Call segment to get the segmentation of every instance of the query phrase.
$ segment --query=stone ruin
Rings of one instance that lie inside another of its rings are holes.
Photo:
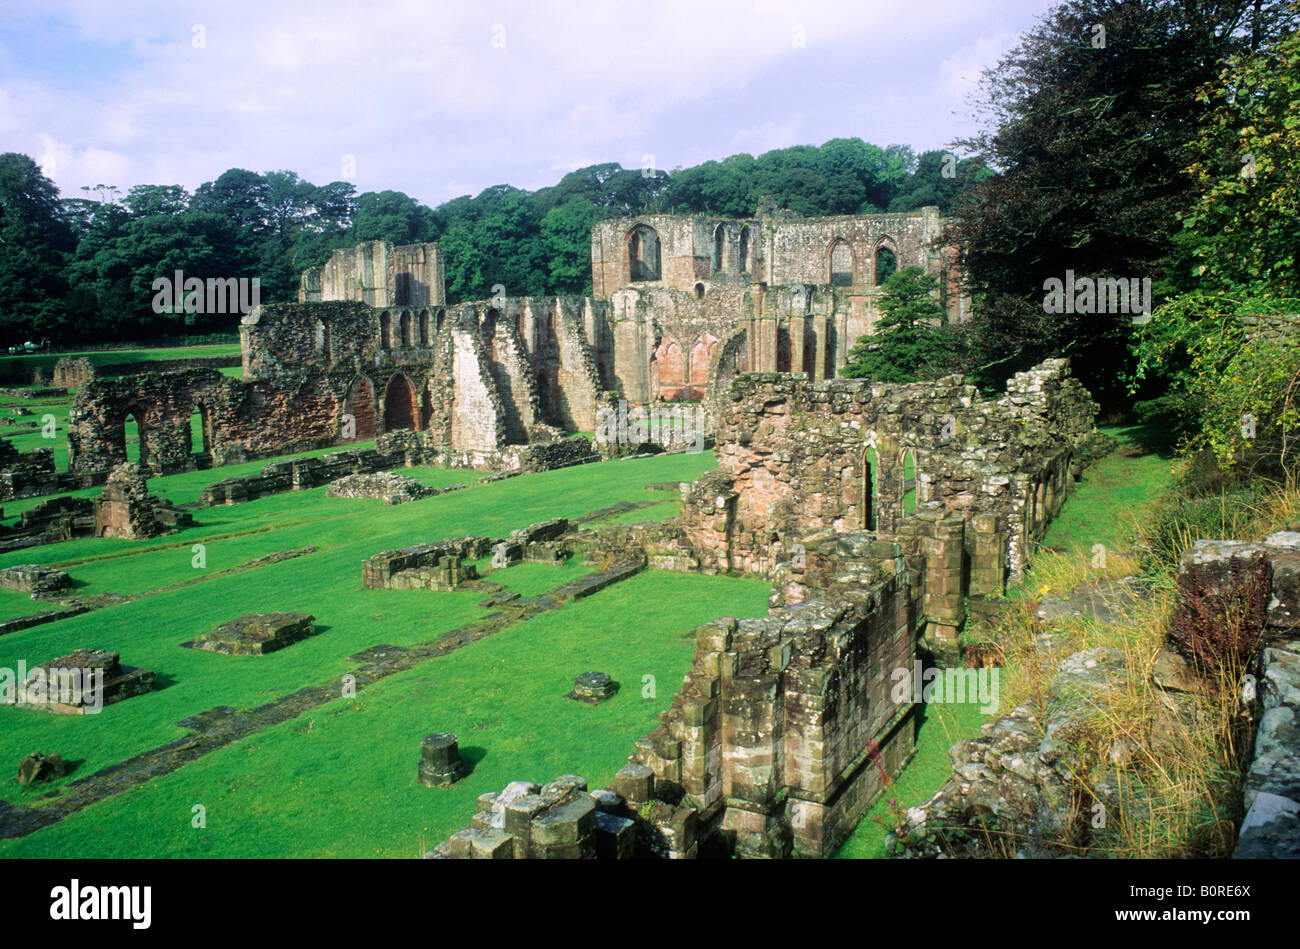
[[[1086,465],[1111,447],[1094,429],[1095,404],[1059,359],[1012,378],[1005,397],[986,401],[958,378],[906,386],[764,374],[737,377],[717,401],[719,469],[683,487],[683,513],[678,522],[571,531],[559,541],[583,551],[585,559],[637,555],[663,569],[761,574],[774,584],[767,618],[716,621],[699,628],[693,665],[657,728],[635,743],[635,752],[605,794],[619,817],[655,831],[638,835],[634,853],[672,859],[708,852],[754,857],[829,856],[913,754],[917,721],[911,696],[897,696],[895,673],[912,671],[921,648],[954,662],[967,599],[1001,595],[1009,578],[1022,576],[1026,558]],[[476,823],[438,850],[445,855],[476,856],[527,853],[530,830],[520,825],[513,833],[486,818],[482,800]]]
[[[100,496],[94,500],[95,536],[134,539],[151,538],[177,532],[180,528],[194,526],[193,517],[187,512],[176,508],[170,501],[148,494],[147,479],[139,466],[133,463],[125,463],[115,468],[109,477]]]
[[[36,564],[26,564],[0,569],[0,588],[30,593],[35,597],[48,596],[55,596],[68,590],[71,586],[71,579],[65,571]]]
[[[449,733],[436,733],[423,738],[421,745],[421,756],[417,770],[417,782],[426,787],[445,787],[455,783],[465,776],[466,770],[459,753],[457,736]]]
[[[436,496],[442,493],[440,489],[423,485],[414,478],[389,472],[380,472],[372,474],[354,474],[332,481],[326,491],[326,497],[382,500],[385,505],[394,505]]]
[[[569,698],[591,705],[599,704],[612,697],[617,691],[617,685],[607,673],[592,671],[582,673],[575,678],[573,690],[567,694]]]
[[[212,630],[183,645],[187,647],[227,655],[264,655],[280,650],[315,635],[315,616],[294,612],[274,612],[265,614],[248,614],[221,624]]]
[[[467,537],[382,552],[371,557],[362,564],[363,587],[367,589],[383,589],[396,590],[423,589],[445,591],[455,590],[464,583],[478,579],[476,564],[464,564],[465,559],[477,560],[487,555],[491,542],[488,538]]]
[[[61,482],[54,463],[53,448],[41,447],[28,452],[19,452],[9,440],[0,438],[0,501],[37,496],[60,490]]]
[[[568,521],[561,518],[538,523],[512,532],[505,538],[469,536],[381,552],[370,557],[362,566],[363,587],[370,589],[422,589],[446,591],[456,589],[463,583],[478,579],[476,563],[464,564],[465,559],[476,561],[493,554],[495,568],[525,561],[553,564],[563,563],[570,555],[569,547],[558,540],[568,531]]]
[[[81,485],[99,484],[126,457],[125,426],[133,420],[140,433],[140,464],[161,475],[335,445],[401,431],[418,434],[425,452],[449,466],[501,471],[536,470],[596,460],[588,441],[564,439],[563,432],[595,432],[599,413],[623,402],[638,410],[667,401],[697,401],[718,394],[738,373],[804,371],[817,381],[833,376],[859,337],[874,332],[885,268],[917,263],[939,278],[948,322],[960,322],[967,314],[958,265],[936,208],[916,212],[805,219],[785,213],[744,220],[659,216],[601,222],[592,231],[593,297],[505,297],[447,306],[440,252],[434,244],[395,247],[376,241],[336,252],[326,265],[303,273],[298,303],[255,307],[240,323],[242,379],[230,379],[208,364],[109,378],[68,363],[61,375],[79,389],[67,429],[72,472]],[[197,413],[202,435],[197,443],[190,430]]]
[[[523,859],[565,859],[594,858],[597,854],[597,805],[592,795],[586,792],[587,782],[581,777],[565,775],[541,787],[527,782],[513,782],[498,794],[484,794],[479,799],[479,809],[470,826],[460,831],[425,856],[432,858]]]
[[[46,755],[39,752],[35,752],[23,758],[18,765],[16,781],[20,787],[65,777],[67,773],[66,768],[61,756],[57,754]]]
[[[95,535],[95,507],[93,499],[61,496],[43,500],[20,516],[19,523],[13,526],[0,525],[0,553]]]
[[[760,573],[777,585],[776,603],[797,603],[826,582],[827,553],[847,532],[860,531],[901,544],[915,574],[923,578],[920,608],[930,651],[953,657],[968,598],[1000,594],[1007,582],[1022,578],[1028,556],[1086,466],[1115,444],[1095,429],[1096,404],[1070,373],[1067,360],[1050,360],[1009,380],[1006,396],[986,401],[957,375],[926,384],[888,385],[851,379],[814,383],[801,376],[763,374],[739,377],[718,404],[718,469],[695,482],[684,496],[683,531],[705,570]]]
[[[35,666],[29,678],[16,686],[15,694],[6,694],[4,704],[34,707],[61,714],[92,714],[109,705],[147,693],[155,687],[155,672],[121,665],[119,653],[100,649],[81,649]]]

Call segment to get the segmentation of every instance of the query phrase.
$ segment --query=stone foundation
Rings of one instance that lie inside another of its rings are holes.
[[[267,614],[248,614],[222,624],[192,642],[183,644],[192,648],[228,655],[262,655],[277,651],[315,635],[314,615],[289,612],[274,612]]]
[[[151,671],[122,665],[118,653],[105,650],[83,649],[36,666],[28,679],[17,686],[18,695],[8,696],[5,704],[36,708],[61,714],[94,714],[104,707],[152,691],[156,675]]]
[[[69,589],[71,585],[71,577],[64,571],[36,564],[29,564],[0,569],[0,588],[30,593],[36,596],[51,596],[59,594]]]

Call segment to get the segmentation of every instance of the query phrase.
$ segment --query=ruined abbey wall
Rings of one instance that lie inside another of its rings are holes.
[[[437,244],[427,243],[397,246],[378,240],[336,250],[325,264],[305,270],[300,279],[299,302],[354,301],[377,307],[398,306],[424,307],[445,304],[443,261]]]
[[[1005,570],[1012,579],[1022,575],[1028,550],[1042,535],[1095,446],[1095,402],[1070,374],[1067,360],[1051,360],[1010,380],[1004,397],[989,401],[955,375],[931,384],[891,385],[852,380],[811,381],[801,376],[759,374],[739,377],[717,401],[718,471],[700,481],[688,499],[684,519],[692,545],[716,569],[766,573],[790,559],[792,550],[807,534],[864,530],[893,535],[906,530],[909,516],[932,504],[966,522],[988,514],[1005,540]]]
[[[747,335],[734,370],[745,372],[806,372],[815,380],[833,378],[860,337],[873,333],[879,317],[886,254],[896,268],[919,265],[940,280],[939,298],[951,323],[967,319],[969,303],[962,290],[956,247],[948,246],[937,207],[914,212],[803,219],[792,215],[742,220],[655,215],[598,222],[591,235],[594,296],[610,300],[615,379],[628,403],[640,406],[656,400],[697,400],[718,389],[707,373],[714,346],[740,329]]]

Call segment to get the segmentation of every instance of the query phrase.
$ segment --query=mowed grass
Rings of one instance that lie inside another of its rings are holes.
[[[1048,527],[1043,544],[1044,548],[1073,552],[1091,551],[1094,544],[1102,544],[1109,550],[1126,547],[1130,542],[1133,529],[1145,509],[1173,479],[1176,465],[1172,452],[1159,432],[1148,426],[1115,426],[1100,429],[1120,441],[1119,448],[1087,469],[1058,516]]]
[[[415,857],[470,821],[477,797],[515,780],[546,781],[563,773],[581,773],[593,788],[607,783],[632,751],[634,739],[652,728],[690,664],[695,626],[722,613],[753,615],[765,612],[766,586],[758,581],[647,572],[594,596],[520,624],[456,652],[366,688],[354,699],[341,699],[241,741],[24,839],[0,842],[0,855],[11,857],[180,857]],[[455,731],[472,773],[451,788],[427,789],[414,781],[421,737],[438,730]],[[592,708],[565,698],[575,675],[594,667],[610,673],[621,688],[611,700]],[[206,828],[192,827],[196,803],[205,808]]]
[[[75,768],[65,781],[26,789],[0,782],[0,799],[33,804],[60,785],[184,734],[175,722],[215,706],[253,707],[307,685],[325,683],[357,668],[347,657],[376,644],[409,645],[430,640],[483,616],[483,588],[448,592],[363,590],[360,562],[380,550],[470,533],[493,536],[554,516],[573,517],[622,500],[643,500],[647,482],[693,479],[713,464],[712,455],[678,455],[584,466],[479,485],[391,508],[376,501],[326,498],[321,488],[194,512],[200,525],[154,541],[84,539],[0,556],[0,567],[27,561],[63,565],[77,582],[77,593],[140,593],[188,581],[279,551],[315,546],[317,553],[155,594],[75,618],[0,637],[0,669],[33,664],[84,646],[120,651],[124,663],[155,670],[162,688],[90,716],[62,717],[22,708],[0,708],[0,760],[14,761],[35,750],[62,754]],[[760,581],[649,573],[522,625],[547,634],[528,638],[514,628],[368,689],[357,701],[387,729],[415,728],[415,739],[390,750],[377,738],[358,743],[366,755],[397,755],[409,764],[400,777],[412,786],[419,736],[434,730],[459,731],[464,745],[475,746],[469,734],[490,715],[476,711],[542,688],[567,692],[575,675],[592,668],[610,672],[626,686],[617,699],[593,710],[569,701],[545,713],[530,702],[504,716],[495,741],[494,789],[517,776],[549,780],[548,768],[586,769],[594,782],[601,761],[611,775],[674,693],[689,663],[693,628],[719,615],[763,615],[768,587]],[[320,635],[267,657],[231,657],[180,648],[179,644],[241,613],[292,609],[316,615]],[[266,807],[273,811],[292,786],[270,775],[325,774],[349,753],[342,745],[292,741],[298,722],[242,743],[244,747],[285,742],[285,755],[264,777]],[[221,844],[225,855],[369,853],[353,846],[335,850],[334,832],[350,818],[317,820],[316,830],[284,828],[283,847],[260,849],[256,839]],[[527,564],[485,573],[487,579],[532,596],[589,572],[576,557],[561,567]],[[233,752],[228,749],[156,783],[187,789],[180,796],[193,797],[193,779],[211,796],[242,769],[207,771]],[[446,705],[407,707],[402,690],[431,677],[444,683],[486,677],[484,688],[445,686]],[[179,499],[196,495],[200,484],[233,472],[222,469],[153,479],[151,489]],[[62,827],[77,827],[84,818],[112,828],[138,806],[117,798],[97,805]],[[0,849],[6,856],[59,852],[57,826]],[[410,468],[425,482],[451,484],[477,477],[471,472]],[[156,856],[172,851],[140,847],[140,835],[121,827],[123,841],[110,845]],[[519,663],[498,652],[516,638],[537,648]],[[337,790],[325,795],[340,805],[383,810],[364,795],[355,802]],[[349,741],[342,701],[323,716],[340,727],[338,742]],[[656,699],[641,700],[644,675],[656,676]],[[340,780],[360,779],[367,766],[341,766]],[[451,808],[444,819],[467,822],[473,806]],[[393,854],[400,842],[392,835],[378,848]],[[508,725],[538,716],[524,733]],[[403,707],[385,709],[389,689]],[[506,674],[501,690],[490,684]]]
[[[918,706],[918,712],[922,717],[917,731],[915,755],[899,775],[891,775],[892,783],[862,819],[852,834],[834,854],[835,858],[874,859],[887,857],[884,838],[896,825],[894,806],[895,801],[900,813],[926,802],[944,785],[953,772],[947,751],[956,742],[978,736],[980,727],[985,720],[979,705],[971,703],[946,705],[934,704]]]
[[[97,366],[128,362],[155,361],[240,355],[241,350],[239,342],[178,347],[88,351],[0,357],[0,379],[8,379],[20,368],[40,368],[50,373],[60,358],[85,358]]]

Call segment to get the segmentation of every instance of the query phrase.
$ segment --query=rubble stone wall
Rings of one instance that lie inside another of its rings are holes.
[[[906,517],[934,501],[966,522],[980,514],[994,517],[990,528],[1005,538],[1005,568],[1010,579],[1022,576],[1029,547],[1039,539],[1103,437],[1095,434],[1096,403],[1071,375],[1066,360],[1051,360],[1010,380],[1004,397],[987,401],[955,375],[932,383],[889,385],[853,380],[812,382],[802,375],[755,374],[738,377],[717,403],[717,471],[699,480],[686,497],[683,520],[687,534],[707,568],[765,573],[788,561],[802,536],[818,531],[872,530],[890,536],[904,531]]]

